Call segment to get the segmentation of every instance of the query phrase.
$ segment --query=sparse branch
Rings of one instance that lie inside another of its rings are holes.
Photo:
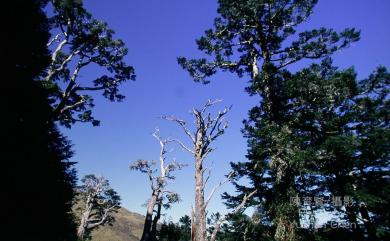
[[[207,170],[208,172],[208,173],[206,177],[204,183],[204,185],[205,187],[208,182],[210,178],[211,174],[211,169],[209,168],[205,168],[203,171],[204,174]]]
[[[58,55],[64,46],[68,43],[68,39],[65,38],[65,39],[60,42],[57,46],[55,50],[53,52],[51,57],[52,63],[53,65],[56,62],[57,58]]]
[[[109,186],[109,182],[104,177],[92,175],[86,175],[82,180],[82,185],[78,189],[79,192],[82,199],[81,201],[85,203],[84,209],[82,211],[80,219],[80,223],[77,232],[77,234],[80,239],[83,239],[85,235],[89,233],[92,229],[96,227],[112,221],[113,219],[112,213],[119,208],[120,202],[120,198],[114,190]]]
[[[206,209],[208,205],[213,196],[219,188],[232,179],[234,175],[234,172],[230,172],[226,177],[225,179],[221,181],[216,185],[213,188],[210,193],[205,202],[205,207]],[[207,182],[207,179],[206,180]]]
[[[53,111],[53,114],[55,118],[58,118],[59,116],[63,111],[63,109],[66,104],[66,103],[71,95],[74,91],[73,87],[76,85],[76,80],[78,76],[80,70],[82,66],[81,67],[83,59],[84,58],[80,58],[71,77],[69,82],[65,90],[62,94],[62,96],[60,102],[55,107]]]
[[[68,110],[76,108],[76,107],[81,105],[86,102],[86,100],[84,96],[80,96],[80,100],[71,105],[66,106],[60,110],[60,113],[63,113]]]
[[[50,68],[48,72],[46,78],[45,76],[45,81],[50,81],[55,74],[59,72],[64,70],[67,64],[71,61],[73,57],[79,53],[79,51],[73,51],[72,53],[67,56],[69,57],[67,57],[62,61],[61,65],[57,68]]]
[[[253,191],[247,195],[245,195],[242,201],[233,211],[234,212],[229,213],[229,215],[234,215],[240,213],[245,206],[248,201],[257,193],[257,190],[255,190]],[[212,233],[210,239],[210,241],[215,241],[217,236],[217,234],[219,231],[223,222],[225,222],[228,216],[226,215],[224,215],[215,223],[213,232]]]
[[[225,129],[227,128],[228,124],[227,122],[224,122],[224,116],[231,110],[232,106],[226,108],[221,112],[219,112],[217,117],[213,120],[212,119],[211,123],[214,123],[213,126],[210,131],[208,137],[209,141],[213,141],[214,140],[224,133]],[[223,127],[222,124],[222,123],[224,123]]]
[[[207,109],[212,106],[220,102],[221,102],[223,101],[219,99],[211,100],[213,99],[208,99],[206,103],[202,109],[201,112],[203,115]]]
[[[155,177],[153,176],[153,172],[152,167],[155,163],[154,161],[151,162],[147,160],[141,160],[141,159],[134,162],[130,165],[130,169],[133,170],[138,170],[142,172],[142,173],[146,173],[148,177],[150,182],[151,188],[154,191],[156,188],[154,183]]]
[[[188,147],[181,141],[178,139],[172,139],[172,141],[177,142],[181,147],[187,151],[192,154],[195,154],[195,152]]]
[[[195,138],[194,136],[188,128],[185,121],[172,116],[162,116],[161,118],[169,121],[173,121],[179,124],[182,128],[186,134],[191,140],[194,145],[195,143]]]
[[[191,149],[186,146],[180,141],[178,142],[181,146],[192,154],[194,158],[195,174],[195,202],[191,217],[192,224],[191,225],[192,231],[191,229],[192,240],[201,241],[207,241],[207,230],[206,223],[207,213],[206,208],[211,199],[218,189],[225,183],[230,180],[233,174],[232,173],[227,176],[227,180],[222,181],[213,188],[209,196],[205,202],[204,191],[205,187],[210,177],[210,171],[208,176],[204,180],[204,172],[208,169],[203,166],[203,162],[207,156],[214,148],[210,147],[211,143],[219,136],[222,135],[227,127],[226,122],[223,126],[224,121],[224,117],[231,108],[226,108],[218,113],[218,114],[214,119],[211,114],[206,112],[209,108],[222,100],[210,100],[209,98],[202,108],[192,108],[192,114],[195,120],[195,127],[194,134],[191,134],[184,121],[173,117],[164,117],[164,119],[175,121],[183,128],[185,133],[189,136],[193,144],[193,149]]]
[[[59,33],[54,37],[47,43],[47,47],[51,46],[51,45],[59,39],[62,33]]]
[[[101,86],[87,87],[89,86],[78,86],[74,88],[74,91],[94,91],[103,90],[109,86],[113,86],[118,85],[121,81],[120,79],[116,79],[116,80],[109,82],[111,83],[106,83],[106,84],[104,87],[103,85]]]
[[[151,181],[152,191],[150,199],[147,202],[147,208],[142,236],[140,241],[147,241],[154,240],[156,234],[157,228],[157,222],[159,221],[162,207],[165,208],[169,208],[172,203],[179,201],[179,195],[172,191],[166,189],[169,180],[173,180],[174,178],[171,173],[175,170],[180,169],[185,165],[178,163],[174,160],[168,164],[166,161],[166,156],[167,152],[166,147],[167,144],[173,142],[177,142],[177,140],[167,139],[162,138],[159,134],[159,130],[160,129],[156,128],[152,135],[158,142],[160,147],[159,156],[159,169],[160,173],[158,176],[154,177],[151,176],[151,165],[154,165],[155,163],[151,164],[147,161],[139,162],[131,165],[132,169],[140,170],[140,171],[148,174]],[[152,179],[156,179],[155,183]],[[183,143],[182,146],[186,146]]]
[[[110,211],[111,213],[113,209],[117,208],[118,205],[114,205],[110,207],[105,209],[103,214],[100,220],[93,222],[91,219],[90,222],[88,225],[88,229],[91,229],[103,224],[104,223],[106,222],[108,217],[109,217]]]

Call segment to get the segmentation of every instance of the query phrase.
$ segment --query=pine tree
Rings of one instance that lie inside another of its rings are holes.
[[[328,121],[327,128],[329,134],[324,135],[323,144],[320,149],[324,157],[323,173],[327,176],[326,188],[332,195],[348,197],[348,205],[345,205],[345,210],[336,207],[338,211],[344,213],[349,223],[364,223],[363,228],[357,226],[353,233],[354,240],[365,240],[363,234],[367,232],[368,240],[384,240],[389,237],[389,229],[390,225],[388,208],[390,203],[389,197],[390,183],[389,174],[390,158],[390,138],[389,119],[390,115],[389,108],[390,75],[385,67],[379,67],[366,80],[356,82],[356,94],[347,100],[346,105],[340,107]]]
[[[296,35],[296,28],[309,17],[317,1],[313,0],[264,0],[260,1],[252,0],[220,0],[218,9],[219,17],[214,20],[214,28],[206,31],[203,37],[197,40],[198,48],[212,58],[193,59],[189,60],[183,57],[178,58],[179,64],[188,71],[195,81],[205,83],[209,82],[208,78],[213,75],[219,70],[232,72],[241,77],[245,75],[250,75],[250,84],[247,89],[250,95],[258,94],[261,98],[261,104],[250,111],[249,118],[245,123],[244,133],[248,140],[249,148],[248,157],[251,162],[243,164],[234,164],[233,169],[241,169],[241,176],[248,176],[259,191],[257,195],[258,201],[266,200],[264,209],[271,212],[270,219],[276,227],[275,236],[276,240],[297,240],[298,210],[288,203],[288,198],[298,194],[294,184],[295,173],[299,170],[299,161],[290,161],[294,158],[293,152],[299,152],[301,142],[296,141],[289,124],[284,119],[286,115],[286,100],[283,95],[285,80],[290,74],[284,69],[288,66],[303,59],[316,59],[325,57],[359,39],[359,33],[352,28],[338,33],[331,29],[322,28],[302,32]],[[237,186],[238,190],[247,193],[251,189]],[[298,155],[306,155],[305,152]]]
[[[48,94],[37,80],[41,78],[45,69],[49,63],[49,57],[46,45],[49,37],[49,24],[43,10],[47,1],[31,0],[6,2],[7,7],[2,17],[6,37],[2,43],[1,54],[7,60],[4,64],[4,75],[8,76],[3,86],[5,90],[2,96],[5,109],[3,119],[4,120],[2,163],[4,189],[2,193],[4,204],[3,216],[5,221],[3,227],[5,232],[4,236],[11,240],[35,241],[52,241],[75,240],[75,227],[71,213],[73,190],[75,183],[75,174],[72,168],[73,163],[67,161],[72,155],[71,144],[58,130],[50,117],[51,109],[48,99]]]

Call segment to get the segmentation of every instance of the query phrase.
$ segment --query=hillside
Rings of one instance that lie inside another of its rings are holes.
[[[124,208],[120,208],[118,212],[115,216],[116,221],[111,225],[113,226],[106,225],[97,229],[92,232],[92,241],[138,241],[142,233],[143,226],[144,220],[144,216],[136,213],[130,212]]]

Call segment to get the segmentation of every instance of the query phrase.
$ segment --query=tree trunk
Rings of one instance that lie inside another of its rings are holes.
[[[154,208],[156,204],[157,200],[157,193],[154,191],[150,200],[147,206],[147,211],[146,215],[145,220],[142,237],[141,236],[141,241],[149,241],[151,237],[151,231],[153,218],[153,214]]]
[[[86,209],[83,213],[81,219],[80,224],[77,231],[77,236],[82,240],[83,240],[88,226],[88,219],[89,219],[92,208],[92,204],[87,203],[86,205]]]
[[[364,225],[367,231],[368,235],[368,240],[371,241],[377,241],[378,239],[376,235],[376,229],[374,225],[373,224],[368,212],[367,207],[365,204],[361,204],[359,208],[360,213],[364,223]]]
[[[150,239],[152,241],[157,241],[156,234],[157,236],[157,228],[158,222],[161,216],[161,207],[162,209],[161,203],[158,203],[157,206],[157,213],[154,218],[153,220]]]
[[[347,217],[351,226],[352,235],[352,239],[355,241],[363,241],[364,239],[362,231],[357,221],[356,213],[355,212],[355,208],[348,206],[346,208],[347,213]]]
[[[195,165],[195,196],[194,219],[194,225],[192,225],[193,231],[192,241],[206,241],[206,216],[205,212],[204,193],[204,189],[203,170],[202,161],[203,161],[201,157],[197,157]]]

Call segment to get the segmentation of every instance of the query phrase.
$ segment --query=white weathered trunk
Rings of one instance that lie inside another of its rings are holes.
[[[204,191],[203,168],[202,161],[202,157],[197,157],[195,165],[195,196],[194,217],[193,234],[192,241],[206,241],[207,237],[206,222],[206,213],[205,208]]]
[[[86,206],[86,208],[81,217],[80,225],[79,226],[77,232],[77,236],[81,239],[83,240],[87,229],[88,227],[88,220],[90,216],[92,209],[92,205],[88,199]]]

